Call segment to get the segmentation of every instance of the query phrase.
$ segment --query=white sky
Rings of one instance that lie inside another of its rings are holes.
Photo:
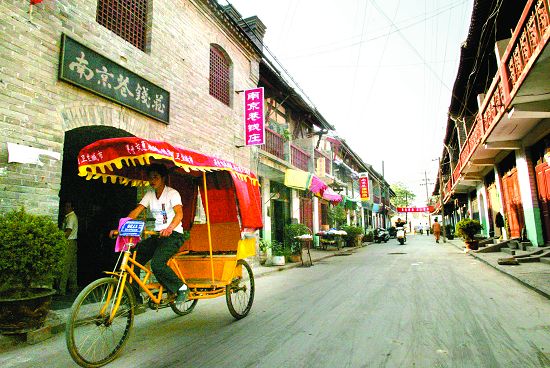
[[[357,154],[381,173],[384,160],[385,178],[390,184],[400,181],[417,194],[417,205],[425,205],[426,189],[422,186],[425,169],[431,184],[428,186],[430,195],[437,172],[437,162],[431,161],[441,154],[448,107],[460,56],[460,45],[466,38],[474,0],[229,0],[245,18],[256,14],[267,27],[264,42],[316,106],[328,122],[335,126],[338,136],[344,139]],[[227,5],[227,0],[218,0],[220,4]]]

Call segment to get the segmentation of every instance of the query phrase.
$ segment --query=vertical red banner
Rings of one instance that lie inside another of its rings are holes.
[[[368,201],[369,199],[369,182],[368,173],[361,173],[359,179],[359,185],[360,197],[362,201]]]
[[[244,107],[245,145],[261,145],[265,144],[265,129],[264,106],[264,91],[263,87],[245,90]]]

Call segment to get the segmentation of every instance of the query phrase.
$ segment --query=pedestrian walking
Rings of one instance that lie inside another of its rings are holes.
[[[437,218],[435,218],[432,227],[432,231],[435,237],[436,241],[436,243],[440,243],[439,242],[441,231],[441,226],[438,222]]]
[[[430,232],[430,228],[428,223],[426,223],[424,227],[424,229],[426,233],[427,236],[429,236]]]
[[[58,287],[58,295],[65,295],[67,288],[72,292],[76,291],[78,289],[77,280],[77,257],[78,219],[76,214],[75,214],[72,202],[66,201],[64,205],[65,217],[62,225],[62,229],[65,233],[68,242],[63,264],[63,268]]]

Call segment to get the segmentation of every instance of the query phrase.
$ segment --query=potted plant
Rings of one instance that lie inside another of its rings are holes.
[[[354,226],[343,226],[342,228],[347,234],[344,238],[346,242],[347,246],[358,246],[360,245],[364,235],[364,231],[362,227]]]
[[[285,257],[288,252],[286,251],[284,246],[283,243],[273,240],[271,241],[272,259],[272,265],[277,266],[281,266],[285,265]]]
[[[370,230],[367,230],[363,238],[364,241],[367,242],[372,242],[374,240],[374,236],[373,231],[369,229]]]
[[[311,232],[307,226],[303,224],[289,224],[284,227],[284,232],[285,248],[290,250],[290,254],[289,256],[292,262],[299,262],[301,259],[302,247],[303,243],[299,240],[295,238],[299,236],[311,234]]]
[[[467,218],[460,220],[456,225],[455,235],[462,237],[466,243],[467,249],[476,250],[478,249],[478,242],[475,238],[475,235],[481,231],[482,227],[479,221]]]
[[[265,264],[268,257],[268,253],[271,249],[271,242],[268,241],[262,238],[260,238],[258,242],[260,252],[259,257],[261,266]]]
[[[0,332],[5,333],[21,333],[40,328],[43,324],[47,315],[52,296],[55,292],[51,287],[54,279],[60,272],[67,245],[67,241],[63,231],[59,230],[51,218],[44,216],[29,214],[22,208],[0,215]]]
[[[341,203],[337,205],[330,208],[329,209],[327,214],[330,225],[335,228],[338,228],[342,225],[346,223],[347,217],[346,211],[343,205]]]

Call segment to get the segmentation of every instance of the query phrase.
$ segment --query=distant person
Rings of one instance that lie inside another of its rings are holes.
[[[73,207],[72,202],[68,201],[64,203],[64,211],[65,215],[62,227],[68,242],[63,264],[63,268],[58,287],[58,295],[65,295],[68,287],[69,291],[73,292],[78,290],[77,279],[77,244],[78,224],[78,220]]]
[[[406,224],[406,222],[402,220],[400,219],[402,218],[398,218],[396,221],[395,226],[398,227],[402,227],[404,228]]]
[[[504,219],[501,213],[499,212],[498,211],[495,217],[495,225],[499,230],[500,234],[499,235],[501,239],[503,235],[504,222]]]
[[[434,222],[432,225],[432,231],[435,237],[436,241],[436,243],[440,243],[439,242],[441,231],[441,226],[438,222],[437,217],[436,219],[435,217]]]
[[[425,231],[427,236],[429,236],[430,232],[430,228],[428,223],[427,222],[424,226],[424,231]]]

